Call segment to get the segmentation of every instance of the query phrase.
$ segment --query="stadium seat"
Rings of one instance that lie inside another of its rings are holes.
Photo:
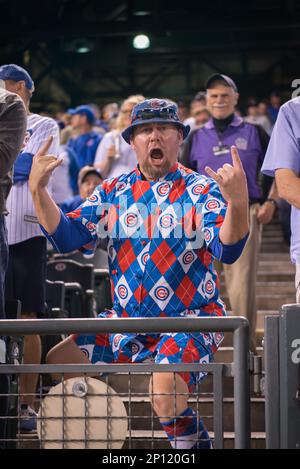
[[[73,260],[65,259],[56,259],[54,260],[50,260],[47,264],[47,279],[53,281],[61,281],[65,283],[65,289],[66,293],[65,298],[65,308],[69,313],[69,317],[79,318],[82,317],[95,317],[96,313],[94,297],[94,286],[95,278],[93,265],[89,264],[83,265]]]

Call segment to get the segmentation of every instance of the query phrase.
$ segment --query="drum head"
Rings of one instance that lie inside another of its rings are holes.
[[[111,387],[100,381],[93,378],[78,377],[69,379],[51,388],[48,394],[43,400],[38,413],[37,429],[42,449],[120,449],[126,437],[127,431],[127,414],[123,402]]]

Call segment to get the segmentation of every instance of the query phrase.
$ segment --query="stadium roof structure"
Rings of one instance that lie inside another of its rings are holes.
[[[300,3],[295,0],[255,0],[248,2],[233,0],[196,1],[160,0],[147,1],[139,0],[118,1],[80,0],[53,0],[42,3],[32,0],[16,4],[7,0],[0,0],[0,63],[16,63],[27,68],[33,77],[37,89],[35,99],[41,104],[52,101],[73,105],[85,102],[105,102],[139,92],[147,96],[189,97],[203,88],[207,76],[215,72],[224,73],[234,78],[241,91],[249,93],[255,84],[259,94],[272,89],[288,93],[299,69],[300,31]],[[151,47],[142,50],[134,49],[132,42],[136,34],[148,34]]]

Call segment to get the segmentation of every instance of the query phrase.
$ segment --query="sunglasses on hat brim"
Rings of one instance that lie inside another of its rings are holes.
[[[172,121],[173,120],[179,121],[179,119],[177,115],[176,110],[171,108],[152,109],[148,108],[150,109],[145,109],[139,110],[135,112],[132,118],[132,123],[139,119],[143,120],[147,120],[155,118],[155,117]]]

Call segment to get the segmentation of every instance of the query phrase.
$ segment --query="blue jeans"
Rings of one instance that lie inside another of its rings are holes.
[[[0,319],[5,319],[5,296],[4,292],[5,280],[5,276],[8,264],[8,246],[6,226],[5,221],[5,216],[0,214]]]

